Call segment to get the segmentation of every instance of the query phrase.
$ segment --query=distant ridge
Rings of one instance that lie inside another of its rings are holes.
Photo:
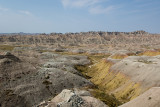
[[[38,35],[42,33],[26,33],[20,32],[18,33],[0,33],[0,35]]]
[[[97,33],[102,34],[100,33],[114,34],[118,35],[119,34],[151,34],[143,30],[136,30],[138,31],[128,32],[121,32],[115,31],[111,32],[107,31],[95,31],[81,32],[75,32],[77,33],[68,32],[63,34],[78,34],[83,33],[81,34],[86,33]],[[20,32],[18,33],[0,33],[0,37],[2,35],[47,35],[47,33],[28,33]],[[64,33],[59,33],[53,32],[48,35],[55,35],[59,34],[60,35]]]

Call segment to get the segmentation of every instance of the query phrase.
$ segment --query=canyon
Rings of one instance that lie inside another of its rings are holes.
[[[134,32],[91,32],[69,33],[61,34],[63,33],[39,34],[34,35],[32,34],[27,34],[23,35],[19,34],[0,34],[0,107],[11,107],[15,105],[18,107],[70,107],[143,107],[159,107],[160,105],[159,89],[160,85],[160,34],[153,34],[143,31],[136,31]]]

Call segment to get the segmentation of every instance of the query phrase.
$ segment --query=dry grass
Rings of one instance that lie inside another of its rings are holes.
[[[0,50],[5,51],[11,51],[16,47],[29,47],[29,45],[0,45]]]
[[[0,45],[0,50],[7,51],[12,51],[13,50],[15,46],[7,45]]]
[[[98,86],[98,87],[99,88],[94,91],[95,97],[100,99],[103,101],[102,94],[101,95],[102,91],[104,95],[108,95],[108,93],[113,93],[116,99],[117,99],[122,102],[127,102],[132,99],[136,97],[140,94],[141,91],[140,86],[138,83],[135,83],[131,82],[129,78],[124,75],[120,73],[110,72],[110,68],[113,64],[112,62],[104,60],[102,60],[102,58],[106,58],[110,55],[87,55],[94,65],[89,67],[89,65],[83,66],[76,66],[75,68],[81,72],[84,76],[85,77],[91,80],[94,84]],[[128,56],[116,56],[116,59],[122,59]],[[81,55],[86,55],[84,54],[78,54]],[[71,55],[74,55],[70,53],[68,53]],[[119,89],[118,90],[118,91],[115,90]],[[65,54],[67,53],[62,53]]]
[[[117,98],[124,102],[127,102],[135,98],[140,95],[141,91],[140,84],[138,83],[134,83],[130,82],[126,85],[127,86],[115,94],[116,98]]]
[[[92,95],[96,98],[100,99],[102,101],[110,107],[117,107],[122,104],[121,102],[117,100],[113,94],[111,95],[104,93],[104,91],[102,91],[99,89],[94,89],[90,91]]]
[[[91,55],[87,53],[81,53],[77,54],[79,53],[65,52],[53,52],[56,53],[63,55],[83,55],[88,56],[88,57],[92,62],[92,64],[96,63],[100,61],[102,60],[100,59],[107,58],[111,55],[107,54],[97,54]]]
[[[110,95],[101,88],[99,88],[99,85],[95,85],[95,87],[90,87],[86,89],[90,89],[89,90],[94,97],[102,101],[107,105],[110,107],[117,107],[122,104],[113,94]],[[81,72],[84,76],[85,78],[90,79],[93,77],[91,76],[87,76],[89,75],[85,74],[91,70],[93,69],[91,69],[87,66],[76,66],[75,68]]]
[[[142,60],[138,60],[138,62],[141,62],[147,64],[153,64],[153,62],[152,61]]]
[[[129,81],[131,80],[128,77],[120,73],[112,72],[111,73],[110,68],[113,64],[114,63],[107,61],[103,60],[101,61],[95,65],[91,67],[85,66],[79,66],[75,68],[82,72],[82,74],[89,78],[94,84],[98,86],[99,90],[103,90],[103,93],[107,94],[112,93],[114,94],[115,98],[122,102],[127,102],[134,98],[138,96],[141,92],[140,84]]]
[[[144,52],[139,54],[139,56],[145,55],[148,56],[155,56],[160,55],[160,51],[146,51]]]
[[[121,55],[117,54],[110,57],[113,59],[123,59],[129,56],[125,55]]]

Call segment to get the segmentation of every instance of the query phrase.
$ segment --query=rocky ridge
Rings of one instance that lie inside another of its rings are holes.
[[[104,48],[104,47],[108,49],[128,49],[132,50],[144,48],[154,48],[158,46],[160,39],[160,35],[158,34],[150,34],[144,31],[138,31],[134,32],[90,32],[72,33],[60,34],[56,33],[37,35],[14,35],[4,35],[0,36],[0,43],[5,44],[5,43],[9,44],[20,45],[30,45],[43,46],[56,48],[57,47],[63,49],[69,47],[90,47],[94,48],[99,46]],[[106,46],[107,44],[107,48]]]

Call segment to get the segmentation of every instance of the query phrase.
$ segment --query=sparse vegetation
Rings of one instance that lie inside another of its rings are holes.
[[[155,56],[160,55],[160,51],[156,50],[148,50],[150,51],[145,51],[139,54],[139,56],[145,55],[148,56]]]
[[[87,66],[76,66],[76,70],[77,69],[87,78],[91,80],[94,84],[98,86],[98,90],[103,90],[102,92],[108,95],[108,93],[112,91],[117,89],[119,87],[125,84],[128,80],[125,76],[119,73],[115,75],[115,74],[111,72],[109,74],[109,70],[112,65],[112,63],[111,62],[107,62],[104,60],[101,61],[95,65],[91,67]],[[140,91],[139,85],[138,84],[130,83],[124,87],[116,93],[113,93],[116,99],[117,99],[122,102],[126,102],[134,98],[139,95]],[[107,79],[106,77],[107,74]]]
[[[51,85],[53,83],[47,80],[46,80],[42,82],[44,83],[42,84],[49,86],[47,85]]]
[[[138,60],[138,62],[139,62],[147,64],[153,64],[153,62],[152,61],[142,60]]]
[[[96,98],[101,100],[102,101],[110,107],[117,107],[122,104],[121,102],[117,100],[113,94],[111,95],[104,93],[105,92],[98,89],[92,89],[94,90],[90,91],[92,95]]]
[[[159,69],[157,70],[159,62],[157,61],[159,58],[160,52],[158,45],[159,44],[160,36],[147,34],[147,35],[136,32],[127,33],[111,32],[103,32],[99,33],[95,32],[88,32],[84,33],[70,34],[57,34],[33,35],[22,36],[18,35],[2,36],[0,38],[1,43],[0,47],[0,51],[12,51],[15,56],[19,57],[21,61],[14,62],[10,56],[6,57],[2,53],[0,60],[1,64],[0,69],[1,74],[0,77],[0,81],[2,81],[2,85],[0,93],[1,95],[4,93],[8,96],[13,96],[15,91],[16,95],[23,95],[22,97],[28,100],[25,102],[29,102],[33,105],[40,103],[38,101],[45,100],[41,97],[43,97],[43,93],[50,92],[44,95],[45,99],[54,97],[64,89],[72,88],[76,87],[79,89],[86,87],[86,91],[87,90],[96,98],[102,101],[110,107],[116,107],[135,98],[152,86],[160,86],[155,82],[159,81],[157,74]],[[139,79],[142,81],[134,80],[135,75],[143,77],[140,73],[144,73],[144,78]],[[155,98],[149,96],[145,98],[151,101]],[[143,87],[143,82],[147,81],[146,88]],[[155,59],[150,58],[146,56],[156,56]],[[147,74],[143,72],[148,70],[152,71]],[[6,87],[10,87],[14,90],[4,90],[8,88]],[[144,60],[140,59],[143,55]],[[3,43],[4,43],[9,45],[3,45]],[[137,58],[132,60],[133,57]],[[87,63],[89,65],[83,65]],[[156,72],[152,72],[153,69]],[[17,73],[17,76],[13,75]],[[135,71],[139,70],[138,73]],[[34,98],[35,102],[32,101]],[[88,61],[86,56],[88,56]],[[143,70],[144,66],[146,68]],[[79,73],[81,71],[82,75]],[[27,97],[24,95],[27,94]],[[154,50],[150,50],[153,48]],[[132,57],[128,57],[133,55]],[[141,60],[137,60],[138,58]],[[155,76],[155,78],[151,77]],[[40,94],[36,93],[40,92]],[[21,48],[14,48],[19,47]]]
[[[113,59],[123,59],[129,56],[125,55],[121,55],[117,54],[110,57]]]
[[[7,51],[12,51],[14,48],[14,46],[8,45],[0,45],[0,50]]]
[[[47,50],[39,50],[40,53],[47,52],[53,52],[55,51]]]
[[[53,52],[56,53],[63,55],[82,55],[89,56],[87,57],[91,60],[92,64],[99,62],[100,60],[104,58],[107,58],[111,55],[109,54],[97,54],[91,55],[86,53],[76,54],[78,53],[64,52]]]
[[[149,97],[148,100],[151,100],[153,98]]]

